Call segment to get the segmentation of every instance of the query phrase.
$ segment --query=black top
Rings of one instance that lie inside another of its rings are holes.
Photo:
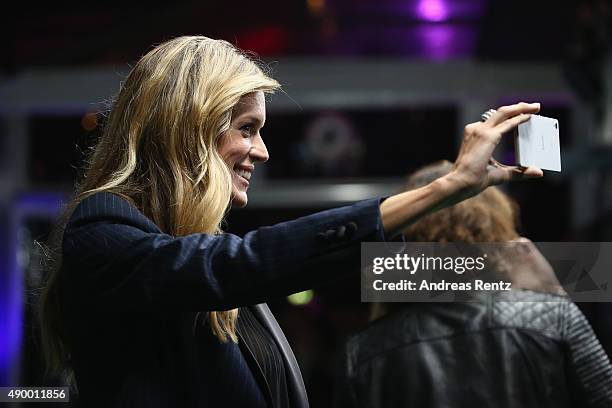
[[[248,307],[240,308],[237,324],[237,329],[240,336],[240,341],[243,341],[254,357],[265,378],[272,397],[273,407],[278,408],[290,407],[289,401],[285,369],[282,357],[279,348],[270,335],[256,318]]]

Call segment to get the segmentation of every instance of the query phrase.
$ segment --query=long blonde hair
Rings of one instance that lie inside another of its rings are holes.
[[[67,219],[79,202],[91,194],[103,191],[115,193],[125,198],[156,223],[163,232],[177,237],[195,233],[219,234],[221,223],[231,202],[232,180],[231,171],[217,150],[220,140],[229,128],[233,109],[243,95],[258,91],[272,93],[280,87],[277,81],[269,77],[258,63],[226,41],[197,36],[184,36],[162,43],[143,56],[133,68],[124,82],[110,112],[100,140],[89,160],[85,174],[55,233],[54,246],[49,253],[49,277],[41,298],[40,316],[43,348],[48,366],[54,370],[66,369],[70,351],[63,332],[59,277],[61,273],[61,238]],[[223,343],[229,338],[237,343],[236,328],[237,309],[208,312],[212,331]]]

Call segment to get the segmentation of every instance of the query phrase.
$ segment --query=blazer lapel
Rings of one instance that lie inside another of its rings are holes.
[[[260,322],[270,333],[280,350],[286,367],[287,383],[291,405],[292,408],[309,408],[309,405],[305,387],[297,361],[289,344],[281,329],[269,308],[265,303],[251,306],[251,309],[256,317]]]

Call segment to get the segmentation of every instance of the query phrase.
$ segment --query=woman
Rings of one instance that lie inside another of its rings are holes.
[[[472,302],[458,303],[380,303],[373,306],[373,319],[379,319],[349,339],[342,357],[335,403],[337,408],[436,407],[612,407],[612,367],[606,354],[582,313],[564,294],[551,266],[530,241],[519,237],[516,226],[516,205],[497,188],[491,187],[479,195],[422,218],[404,231],[407,241],[482,243],[518,241],[520,248],[498,244],[496,265],[504,280],[512,282],[513,291],[496,293],[490,299],[476,294]],[[443,162],[424,167],[409,178],[406,188],[415,190],[453,171],[452,163]]]
[[[409,223],[427,213],[453,203],[513,177],[541,177],[541,169],[506,167],[491,161],[491,155],[502,134],[529,119],[530,114],[539,111],[539,104],[519,104],[500,108],[487,122],[468,125],[454,170],[447,177],[421,189],[382,199],[373,199],[254,231],[241,238],[221,232],[220,224],[227,208],[246,205],[249,179],[257,164],[269,158],[260,131],[266,120],[264,94],[273,92],[280,86],[254,62],[227,42],[201,37],[179,37],[154,48],[136,64],[124,82],[85,175],[59,229],[55,266],[46,288],[41,308],[44,345],[51,367],[73,373],[82,406],[156,406],[307,407],[308,402],[297,364],[273,317],[262,303],[355,272],[361,241],[380,241],[394,237]]]

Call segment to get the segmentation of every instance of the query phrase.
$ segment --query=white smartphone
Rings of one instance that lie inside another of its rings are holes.
[[[535,166],[542,169],[560,172],[561,168],[559,130],[559,124],[557,119],[547,117],[538,115],[532,115],[530,120],[519,125],[515,135],[515,151],[517,164],[524,166]]]

